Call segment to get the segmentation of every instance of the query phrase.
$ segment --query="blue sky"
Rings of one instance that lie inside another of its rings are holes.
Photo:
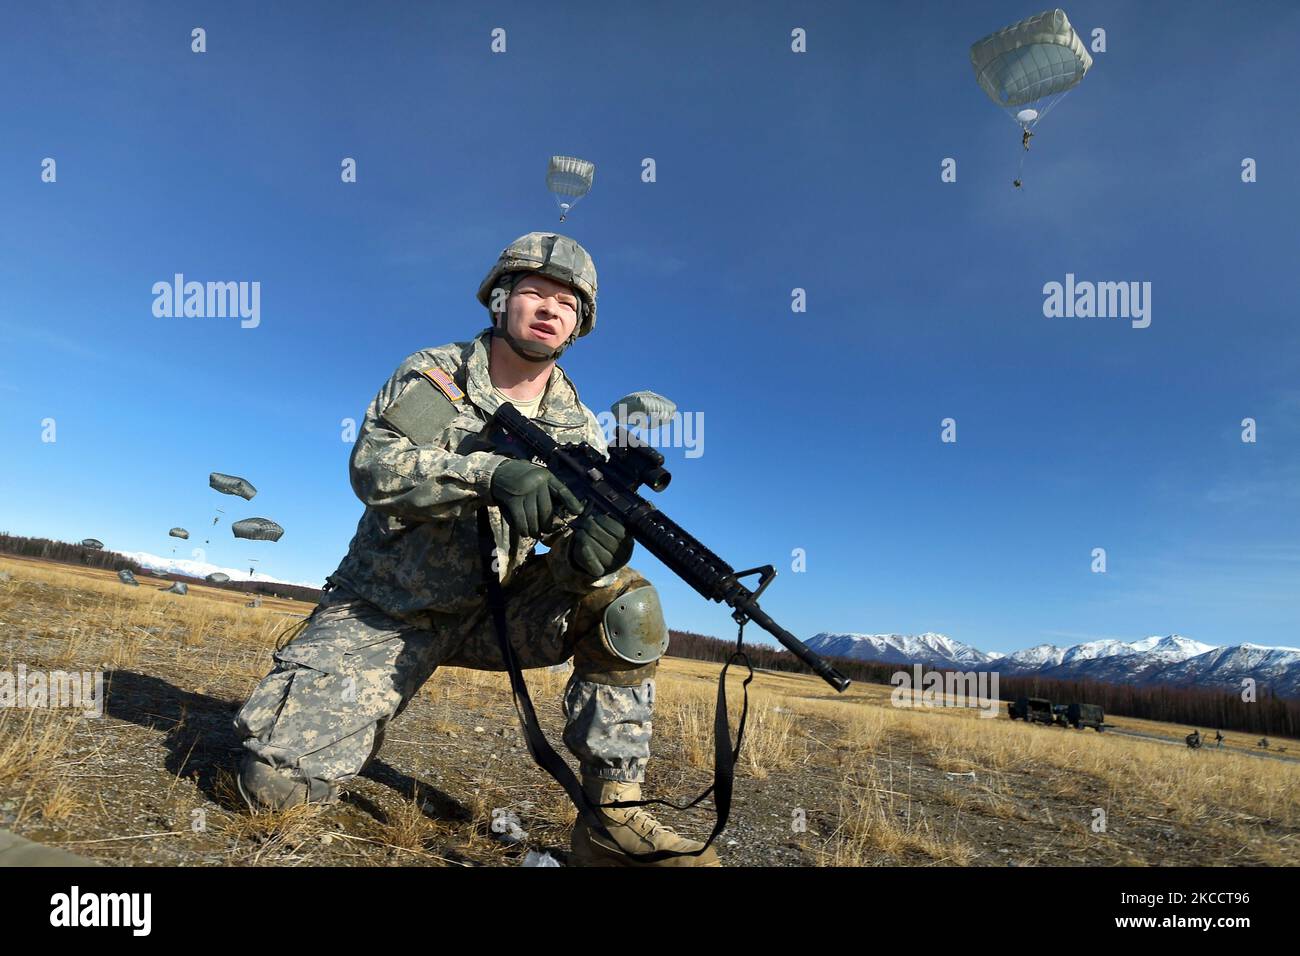
[[[633,389],[657,389],[706,421],[702,456],[666,449],[675,483],[656,503],[738,568],[771,562],[781,572],[762,603],[790,631],[943,632],[989,651],[1176,632],[1209,643],[1295,644],[1300,602],[1300,335],[1297,330],[1300,102],[1294,71],[1300,9],[1291,4],[1072,3],[1065,8],[1082,35],[1104,27],[1108,42],[1086,79],[1040,124],[1017,192],[1018,132],[975,84],[969,44],[1039,7],[1012,3],[616,4],[461,4],[11,4],[3,14],[0,260],[0,529],[169,555],[173,524],[202,530],[214,512],[275,517],[288,531],[276,545],[213,537],[208,560],[319,582],[343,556],[362,508],[349,487],[341,420],[357,418],[401,359],[417,349],[470,338],[487,323],[473,293],[502,246],[531,229],[561,229],[589,248],[601,274],[599,327],[561,360],[594,411]],[[151,286],[180,272],[192,280],[261,282],[261,325],[245,329],[233,318],[155,318]],[[1043,316],[1043,286],[1070,273],[1082,280],[1152,282],[1151,323]],[[658,584],[672,626],[732,637],[735,625],[639,549],[633,563]],[[595,161],[596,187],[562,228],[542,178],[554,152]],[[210,470],[246,475],[261,491],[250,504],[207,489]],[[357,158],[358,183],[340,183],[341,158]],[[190,52],[192,27],[206,27],[208,53]],[[791,28],[806,28],[808,53],[790,52]],[[1242,158],[1258,161],[1258,183],[1241,183]],[[57,159],[57,183],[40,182],[42,158]],[[1258,420],[1258,442],[1239,440],[1244,417]],[[492,28],[506,29],[506,53],[489,52]],[[939,441],[945,417],[957,420],[957,443]],[[939,181],[944,158],[957,159],[957,182]],[[1107,549],[1107,574],[1089,570],[1096,547]],[[657,182],[641,182],[642,158],[655,158]],[[793,288],[806,289],[807,312],[790,311]],[[41,441],[43,419],[55,419],[57,442]],[[794,548],[806,550],[806,572],[790,570]]]

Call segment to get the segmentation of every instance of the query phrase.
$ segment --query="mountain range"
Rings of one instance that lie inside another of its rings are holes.
[[[1267,687],[1280,696],[1300,697],[1300,648],[1263,646],[1247,643],[1224,647],[1208,645],[1180,635],[1154,636],[1134,641],[1100,640],[1064,647],[1044,643],[1009,655],[985,652],[941,634],[930,632],[918,635],[839,633],[823,632],[806,641],[809,647],[821,654],[881,663],[995,671],[1010,676],[1040,675],[1049,679],[1084,680],[1137,685],[1167,684],[1241,690],[1243,678],[1255,678],[1260,691]]]
[[[117,551],[115,552],[147,569],[187,576],[201,579],[215,572],[225,573],[233,581],[247,581],[288,584],[310,588],[321,588],[321,583],[290,582],[257,572],[250,575],[247,568],[230,568],[192,559],[160,556],[145,551]]]

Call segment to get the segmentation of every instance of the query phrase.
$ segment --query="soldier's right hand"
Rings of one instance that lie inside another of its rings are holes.
[[[576,515],[583,511],[581,502],[547,468],[525,461],[510,459],[500,464],[493,473],[490,488],[491,497],[500,506],[507,521],[519,534],[534,538],[551,529],[554,513],[561,506]]]

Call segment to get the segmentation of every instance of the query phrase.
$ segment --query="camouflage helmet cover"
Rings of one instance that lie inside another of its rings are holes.
[[[580,298],[583,306],[576,331],[577,337],[585,336],[594,329],[596,314],[597,276],[593,260],[583,247],[571,238],[553,233],[533,232],[517,238],[505,248],[478,290],[477,298],[489,311],[492,291],[504,276],[514,273],[538,273],[569,285]]]

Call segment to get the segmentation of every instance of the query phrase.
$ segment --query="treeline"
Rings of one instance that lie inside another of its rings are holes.
[[[63,542],[45,538],[32,538],[0,533],[0,552],[26,557],[38,558],[116,571],[128,569],[137,574],[144,573],[143,569],[135,562],[111,551],[88,548],[76,543]]]
[[[289,598],[314,604],[319,602],[323,594],[322,589],[276,582],[232,581],[222,584],[212,584],[204,582],[207,586],[273,597]]]
[[[63,542],[45,538],[34,538],[0,533],[0,553],[5,553],[115,571],[129,569],[137,576],[151,576],[151,572],[132,560],[110,550],[88,548],[78,543]],[[273,597],[289,598],[314,603],[319,601],[322,593],[320,589],[276,582],[232,581],[222,584],[211,584],[202,578],[175,572],[166,572],[160,579],[184,582]]]
[[[729,659],[735,650],[735,642],[689,632],[670,629],[669,656],[722,663]],[[807,667],[796,657],[786,650],[765,645],[746,643],[743,650],[754,667],[769,670],[808,673]],[[903,666],[836,658],[827,658],[845,676],[852,680],[871,683],[889,684],[891,675]]]
[[[1255,702],[1243,702],[1239,693],[1213,688],[1162,685],[1136,686],[1088,681],[1049,680],[1040,677],[999,675],[998,689],[1000,699],[1010,701],[1020,696],[1044,697],[1055,703],[1085,702],[1100,705],[1107,715],[1117,715],[1183,725],[1206,732],[1222,729],[1250,734],[1300,737],[1300,700],[1280,697],[1261,685]],[[723,663],[734,653],[735,642],[670,628],[669,656]],[[892,675],[901,670],[913,674],[912,665],[875,663],[835,657],[827,657],[836,669],[854,681],[890,685]],[[745,645],[745,652],[756,669],[808,673],[807,669],[792,653],[768,645]],[[925,666],[925,670],[947,672],[955,669]]]
[[[1263,735],[1300,736],[1300,700],[1278,696],[1261,684],[1257,689],[1257,699],[1252,702],[1242,701],[1240,692],[1206,687],[1162,685],[1138,686],[1087,681],[1063,681],[1027,676],[1000,676],[998,689],[1003,700],[1012,700],[1021,695],[1047,698],[1056,703],[1085,702],[1099,704],[1106,713],[1183,725],[1206,732],[1218,729]]]

